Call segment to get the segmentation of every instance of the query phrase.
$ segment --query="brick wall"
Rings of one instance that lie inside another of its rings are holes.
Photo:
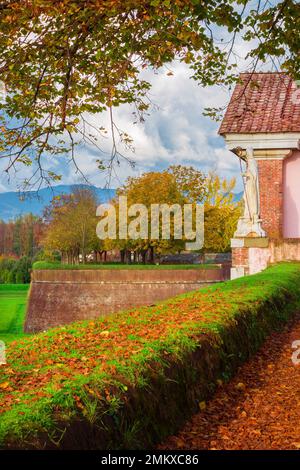
[[[283,160],[277,159],[272,159],[268,160],[258,160],[259,179],[260,191],[261,216],[263,229],[266,231],[268,237],[274,238],[278,238],[282,237],[283,221]]]
[[[232,268],[245,268],[237,276],[235,271],[233,278],[250,274],[254,274],[263,270],[269,265],[285,261],[300,261],[300,239],[280,239],[276,239],[268,240],[267,246],[263,247],[243,247],[239,248],[235,247],[232,248]]]
[[[246,247],[242,247],[240,248],[233,248],[232,251],[232,267],[244,267],[248,268],[249,262],[249,249]]]
[[[158,301],[166,299],[182,293],[198,289],[203,286],[230,278],[228,266],[220,269],[160,270],[48,270],[33,271],[25,325],[25,332],[38,332],[53,327],[84,319],[93,319],[122,310],[141,305],[150,305]]]

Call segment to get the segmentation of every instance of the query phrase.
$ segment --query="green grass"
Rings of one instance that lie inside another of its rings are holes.
[[[300,263],[282,263],[256,275],[218,284],[162,302],[152,307],[137,308],[98,320],[79,322],[11,343],[7,350],[8,365],[0,368],[0,447],[32,447],[89,448],[149,448],[169,433],[176,431],[186,417],[197,409],[198,403],[212,394],[219,379],[228,379],[242,362],[256,351],[271,331],[282,326],[300,304]]]
[[[151,270],[155,269],[162,270],[176,270],[181,269],[185,270],[190,269],[218,269],[221,265],[213,264],[196,264],[170,265],[159,265],[151,264],[147,265],[139,264],[122,264],[118,263],[88,264],[73,265],[67,264],[62,264],[58,262],[53,263],[41,261],[38,261],[33,264],[33,270],[71,270],[75,269],[76,270],[105,269],[113,269],[120,270],[118,269],[141,270]]]
[[[0,339],[6,343],[24,336],[23,330],[23,326],[27,300],[27,295],[29,287],[28,285],[0,284]]]

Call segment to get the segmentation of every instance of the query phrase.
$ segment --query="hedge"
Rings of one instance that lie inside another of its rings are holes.
[[[77,264],[62,264],[59,262],[55,262],[37,261],[32,266],[33,270],[85,270],[98,269],[111,270],[109,269],[118,270],[163,270],[175,270],[182,269],[186,270],[193,269],[220,269],[220,264],[207,263],[205,264],[163,264],[159,265],[153,264],[124,264],[116,262],[114,263],[107,263],[99,264],[101,263]]]
[[[1,257],[0,258],[0,284],[26,284],[30,283],[30,272],[32,264],[31,259],[25,256],[18,259]]]
[[[300,264],[286,263],[269,268],[260,274],[222,283],[174,298],[151,307],[138,308],[99,320],[76,323],[12,343],[7,350],[8,364],[0,367],[0,448],[75,449],[148,449],[178,429],[188,417],[199,409],[199,403],[211,397],[220,380],[228,380],[240,365],[256,352],[268,334],[273,330],[281,327],[299,306],[300,292]]]

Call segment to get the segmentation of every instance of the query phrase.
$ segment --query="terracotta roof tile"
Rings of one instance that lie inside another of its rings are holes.
[[[219,134],[236,133],[257,133],[296,132],[300,132],[300,87],[298,87],[291,77],[283,73],[245,73],[240,76],[241,82],[237,84],[235,88],[225,115],[219,130]]]

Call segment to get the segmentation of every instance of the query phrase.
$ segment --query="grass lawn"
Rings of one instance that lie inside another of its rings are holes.
[[[0,284],[0,339],[6,343],[24,336],[23,329],[23,325],[26,308],[27,296],[29,285]]]
[[[38,261],[33,264],[33,270],[46,270],[53,269],[68,270],[77,269],[75,270],[105,269],[109,270],[112,269],[137,270],[151,270],[155,269],[162,270],[176,270],[181,269],[185,270],[190,269],[219,269],[221,265],[209,263],[205,264],[173,264],[168,265],[142,264],[126,264],[116,263],[94,264],[82,264],[78,265],[62,264],[59,262],[51,263],[42,261]]]

